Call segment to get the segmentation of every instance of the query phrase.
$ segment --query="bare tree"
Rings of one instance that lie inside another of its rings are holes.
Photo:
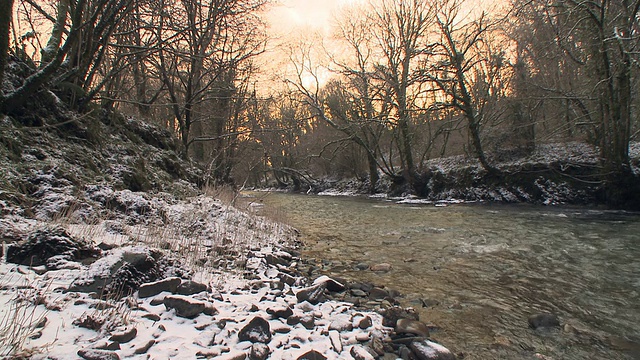
[[[1,0],[0,3],[0,87],[3,81],[4,75],[4,70],[6,66],[8,54],[10,33],[11,20],[13,11],[13,0]],[[0,109],[2,106],[2,99],[0,93]]]
[[[375,45],[381,53],[382,61],[378,66],[377,75],[386,83],[388,90],[387,96],[394,109],[392,121],[399,131],[398,145],[403,165],[402,175],[409,184],[413,184],[416,169],[413,152],[413,134],[411,129],[412,117],[412,108],[422,100],[423,94],[424,75],[418,65],[431,55],[427,39],[433,19],[435,9],[430,2],[418,0],[402,1],[382,0],[379,5],[375,5],[372,12],[368,16],[368,20],[372,25],[372,32],[375,39]]]
[[[490,33],[498,22],[489,20],[484,12],[474,19],[464,16],[460,11],[464,3],[455,0],[441,2],[436,17],[438,33],[440,38],[434,45],[435,57],[440,60],[432,63],[426,72],[430,78],[449,100],[450,105],[460,110],[466,119],[473,152],[485,170],[491,173],[498,171],[489,163],[484,150],[481,132],[484,125],[497,119],[490,119],[498,98],[504,94],[506,86],[502,73],[506,64],[503,52],[494,50],[490,41]]]

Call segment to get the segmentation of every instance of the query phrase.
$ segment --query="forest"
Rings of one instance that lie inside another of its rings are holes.
[[[465,155],[476,160],[482,172],[491,176],[502,172],[496,164],[503,157],[530,155],[540,144],[577,142],[592,145],[601,157],[595,172],[612,204],[636,190],[638,181],[628,149],[640,137],[638,84],[640,63],[640,0],[507,0],[485,3],[460,0],[421,1],[376,0],[348,2],[335,14],[329,32],[302,31],[286,40],[272,35],[267,15],[276,2],[265,0],[4,0],[0,1],[0,111],[17,118],[41,99],[64,105],[65,109],[107,122],[118,116],[134,117],[170,130],[179,138],[181,157],[203,165],[210,183],[243,186],[291,186],[299,188],[312,179],[327,177],[367,179],[370,193],[376,192],[381,176],[416,190],[424,179],[426,160],[453,155]],[[23,121],[25,126],[51,126],[32,118]]]

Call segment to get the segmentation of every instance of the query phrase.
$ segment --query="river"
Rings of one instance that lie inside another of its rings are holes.
[[[399,204],[394,201],[352,197],[326,197],[271,193],[254,193],[258,202],[265,204],[262,210],[300,229],[304,257],[324,260],[324,272],[333,276],[370,282],[398,290],[404,295],[399,299],[404,306],[412,306],[419,311],[421,320],[437,327],[431,337],[467,359],[536,359],[539,353],[550,359],[640,359],[640,214],[577,208],[546,207],[525,205],[459,204],[446,206]],[[549,331],[528,329],[527,320],[530,314],[550,312],[558,315],[563,327]],[[393,269],[385,274],[356,269],[356,265],[390,263]]]

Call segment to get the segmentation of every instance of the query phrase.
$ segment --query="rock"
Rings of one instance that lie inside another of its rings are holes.
[[[310,315],[305,315],[300,318],[300,324],[302,324],[306,329],[310,330],[314,329],[315,325],[315,320],[314,316]]]
[[[254,343],[251,347],[249,358],[251,360],[263,360],[267,359],[270,353],[270,349],[269,348],[266,344],[260,343]]]
[[[162,318],[158,315],[153,313],[149,313],[142,316],[142,317],[155,322],[159,321]]]
[[[94,346],[97,349],[105,350],[109,350],[113,351],[121,349],[120,344],[120,343],[113,341],[109,341],[103,340],[102,342],[98,343]]]
[[[90,268],[72,282],[69,291],[86,292],[96,292],[104,298],[121,298],[129,295],[136,291],[142,284],[157,280],[163,274],[160,264],[163,254],[159,251],[140,246],[129,246],[112,250],[104,257],[91,264]]]
[[[377,264],[370,266],[369,270],[376,272],[389,272],[392,268],[391,264],[387,263],[379,263],[381,264]]]
[[[443,346],[434,342],[427,340],[418,342],[418,341],[411,342],[410,346],[411,350],[418,360],[455,360],[455,356],[453,353]]]
[[[429,330],[427,325],[417,320],[409,319],[398,319],[396,323],[395,330],[396,334],[412,334],[420,337],[427,338],[429,337]]]
[[[267,254],[265,257],[267,264],[272,265],[281,265],[287,267],[290,265],[291,261],[291,256],[289,255],[287,260],[286,255],[282,256],[277,256],[282,254],[275,255],[273,254]]]
[[[204,314],[209,316],[213,316],[217,314],[218,312],[218,311],[212,304],[206,303],[205,302],[205,307],[203,311]]]
[[[327,276],[324,275],[319,277],[313,282],[314,285],[323,284],[328,291],[333,292],[341,292],[345,290],[346,288],[342,283],[335,280]]]
[[[369,352],[365,347],[358,345],[356,345],[351,348],[350,353],[352,357],[356,360],[375,360],[375,359],[374,355]]]
[[[152,306],[156,306],[161,305],[165,302],[164,301],[165,296],[156,296],[158,297],[154,297],[150,302],[151,307]]]
[[[419,316],[414,309],[410,308],[403,308],[398,306],[394,306],[386,309],[382,312],[383,318],[383,325],[390,327],[395,327],[399,319],[406,319],[419,320]]]
[[[348,316],[338,316],[338,317],[331,321],[329,325],[329,330],[335,330],[340,332],[351,331],[353,328],[352,322]]]
[[[56,268],[54,263],[59,264],[64,262],[80,260],[88,258],[96,257],[100,254],[100,250],[91,246],[90,244],[82,240],[74,238],[63,227],[45,227],[31,232],[23,242],[9,246],[6,253],[6,261],[12,263],[30,266],[36,266],[47,265],[49,270]],[[53,263],[47,264],[51,258],[57,259]]]
[[[121,343],[126,343],[130,341],[134,338],[135,338],[137,334],[137,330],[134,326],[123,331],[113,333],[109,339],[110,341],[114,341],[123,344]]]
[[[249,341],[253,343],[257,343],[257,342],[266,344],[270,342],[272,337],[269,324],[267,320],[263,319],[262,317],[256,316],[246,325],[239,331],[238,336],[239,341]]]
[[[319,352],[315,350],[310,350],[297,358],[297,360],[325,360],[328,358]]]
[[[135,349],[134,353],[137,354],[145,354],[156,342],[156,341],[152,339],[147,342],[147,343],[140,347]]]
[[[310,287],[304,288],[300,290],[296,293],[296,297],[299,303],[306,301],[312,304],[317,304],[324,300],[324,291],[326,288],[324,283],[314,285]]]
[[[293,315],[293,311],[290,307],[286,306],[281,306],[283,307],[269,308],[267,309],[267,313],[273,316],[273,318],[280,318],[287,319],[291,316]]]
[[[96,349],[81,349],[76,353],[82,358],[88,360],[119,360],[120,358],[118,354],[112,351]]]
[[[377,336],[373,336],[370,341],[368,346],[377,356],[381,356],[385,354],[386,350],[385,352],[384,344],[381,338]]]
[[[355,269],[360,271],[369,269],[369,264],[363,263],[359,263],[355,265]]]
[[[343,351],[343,347],[339,332],[334,330],[330,330],[329,332],[329,336],[331,344],[335,352],[339,354]]]
[[[193,318],[199,315],[205,310],[206,304],[203,302],[193,299],[190,297],[179,295],[170,295],[165,297],[163,302],[167,309],[175,309],[177,315],[181,317],[188,318]]]
[[[368,296],[367,293],[360,289],[351,289],[350,291],[353,296],[360,297],[366,297]]]
[[[375,287],[370,291],[369,296],[370,299],[379,300],[384,299],[389,296],[389,293],[384,289],[377,287]]]
[[[372,326],[373,324],[373,322],[370,316],[365,316],[365,317],[361,319],[358,323],[358,327],[361,329],[366,329]]]
[[[208,286],[204,284],[196,282],[189,280],[183,281],[177,286],[176,293],[182,295],[191,295],[203,292],[208,291]]]
[[[529,327],[533,329],[544,328],[556,327],[560,327],[560,323],[558,318],[555,314],[547,313],[543,313],[530,316],[528,320]]]
[[[166,291],[167,292],[175,293],[178,287],[183,281],[179,278],[175,277],[171,277],[165,279],[153,282],[145,283],[141,285],[138,291],[138,298],[144,298],[151,297]]]

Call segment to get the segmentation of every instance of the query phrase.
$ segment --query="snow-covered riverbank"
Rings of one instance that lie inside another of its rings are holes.
[[[298,272],[296,230],[261,217],[247,214],[204,195],[184,200],[162,195],[89,187],[86,196],[96,201],[94,212],[103,213],[116,199],[127,206],[110,206],[107,219],[87,223],[72,213],[49,221],[24,218],[16,208],[0,221],[0,236],[19,242],[20,246],[6,246],[0,266],[0,317],[2,321],[0,351],[3,356],[39,359],[111,359],[124,358],[181,359],[204,358],[229,359],[350,359],[397,358],[400,350],[418,353],[451,354],[428,341],[428,328],[414,319],[406,319],[396,327],[404,309],[381,313],[355,308],[353,304],[340,300],[353,290],[330,278],[309,279]],[[401,345],[392,342],[392,337],[412,338]],[[380,299],[378,309],[389,308],[391,304]]]

